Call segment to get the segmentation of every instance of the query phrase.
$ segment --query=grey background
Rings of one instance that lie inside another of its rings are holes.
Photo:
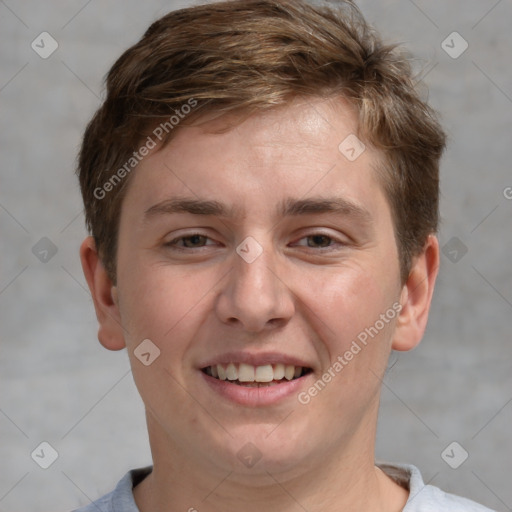
[[[73,173],[75,155],[85,124],[99,104],[103,77],[117,56],[140,37],[150,22],[171,9],[186,6],[191,2],[52,0],[48,2],[0,0],[0,65],[1,145],[0,218],[1,240],[0,279],[0,511],[69,510],[110,490],[128,469],[151,463],[142,404],[132,380],[126,352],[108,352],[96,341],[96,319],[79,263],[78,247],[85,234],[79,189]],[[457,236],[459,246],[446,246],[426,337],[415,351],[393,356],[383,389],[377,451],[378,458],[417,464],[428,482],[500,510],[512,510],[510,426],[512,422],[511,329],[512,307],[512,202],[503,193],[512,183],[512,79],[510,66],[512,51],[512,1],[478,0],[427,1],[389,0],[378,2],[359,1],[360,8],[388,40],[401,41],[417,56],[416,65],[451,139],[442,168],[442,245]],[[59,48],[45,61],[32,50],[30,43],[44,30],[58,40]],[[29,455],[44,440],[57,450],[59,457],[49,469],[41,469]],[[455,440],[470,454],[458,470],[447,466],[440,453]],[[458,59],[451,58],[440,45],[455,30],[470,44]],[[38,260],[31,249],[42,237],[48,237],[59,250],[46,264]],[[469,250],[458,262],[449,260],[462,255],[460,243]]]

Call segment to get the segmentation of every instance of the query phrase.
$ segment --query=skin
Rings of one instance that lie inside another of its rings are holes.
[[[414,259],[409,278],[402,286],[392,215],[374,168],[382,156],[369,147],[352,163],[338,149],[339,143],[358,128],[354,110],[342,98],[296,100],[279,109],[252,116],[223,134],[212,132],[230,118],[210,122],[202,126],[182,127],[168,145],[146,157],[134,172],[121,209],[116,286],[108,278],[90,236],[81,245],[81,261],[94,301],[99,324],[98,340],[111,351],[127,347],[136,384],[145,404],[154,471],[133,490],[141,512],[185,510],[212,511],[319,511],[323,510],[398,511],[404,506],[409,494],[373,464],[380,387],[391,349],[408,351],[416,346],[424,333],[439,262],[439,248],[436,236],[429,236],[423,253]],[[299,403],[295,394],[271,405],[250,407],[232,403],[207,387],[198,366],[225,351],[278,352],[302,358],[314,369],[300,390],[307,390],[351,345],[356,336],[374,323],[398,300],[403,309],[306,405]],[[276,216],[275,206],[286,197],[300,198],[336,196],[351,201],[368,212],[367,220],[345,214],[317,213],[285,218]],[[144,212],[155,204],[178,195],[221,201],[240,210],[235,218],[206,217],[187,213],[154,215],[144,221]],[[149,367],[142,364],[133,353],[143,339],[149,339],[160,349],[160,355]],[[250,235],[262,246],[263,253],[249,264],[234,250]],[[236,455],[249,442],[262,454],[257,464],[248,469]],[[164,245],[180,236],[193,236],[196,232],[207,237],[177,241],[183,252]],[[331,238],[315,238],[318,233]]]

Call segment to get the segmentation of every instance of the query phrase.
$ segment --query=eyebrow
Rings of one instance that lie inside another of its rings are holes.
[[[280,202],[276,210],[276,216],[285,217],[313,214],[336,214],[354,218],[363,222],[368,223],[372,220],[372,216],[368,210],[350,200],[340,197],[312,197],[304,199],[298,199],[289,197]],[[186,213],[203,216],[214,216],[226,218],[244,218],[240,209],[215,200],[204,200],[191,197],[175,197],[160,202],[148,208],[144,213],[144,221],[148,222],[151,218],[161,215],[167,215],[181,213]]]

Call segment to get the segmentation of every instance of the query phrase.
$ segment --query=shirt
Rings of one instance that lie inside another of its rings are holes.
[[[409,497],[402,512],[496,512],[471,500],[452,494],[444,492],[437,487],[424,484],[419,468],[409,464],[399,464],[380,463],[376,465],[397,483],[409,490]],[[73,512],[140,512],[136,505],[133,495],[133,487],[142,481],[152,470],[152,466],[130,470],[119,482],[113,491],[86,506],[74,510]]]

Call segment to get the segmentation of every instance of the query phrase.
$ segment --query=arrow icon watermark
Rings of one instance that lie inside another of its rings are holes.
[[[143,365],[148,366],[152,364],[160,355],[160,349],[149,339],[145,339],[138,345],[134,351],[134,355],[140,360]]]
[[[42,59],[46,59],[50,57],[58,48],[58,42],[54,39],[52,35],[45,31],[38,35],[31,43],[31,47]]]
[[[49,442],[44,441],[37,446],[31,453],[31,457],[42,469],[46,469],[50,467],[57,459],[59,455],[57,451],[53,446],[48,443]]]
[[[338,148],[341,153],[345,156],[345,158],[351,162],[355,161],[365,150],[366,148],[365,144],[354,134],[350,134],[339,144]]]
[[[247,263],[251,263],[257,259],[261,255],[263,251],[262,247],[253,237],[249,236],[240,243],[236,249],[236,251]]]
[[[47,237],[42,237],[32,248],[32,252],[42,263],[46,263],[57,253],[58,249],[56,245]]]
[[[262,458],[262,452],[251,442],[247,443],[238,451],[237,456],[239,459],[246,467],[251,468]]]

